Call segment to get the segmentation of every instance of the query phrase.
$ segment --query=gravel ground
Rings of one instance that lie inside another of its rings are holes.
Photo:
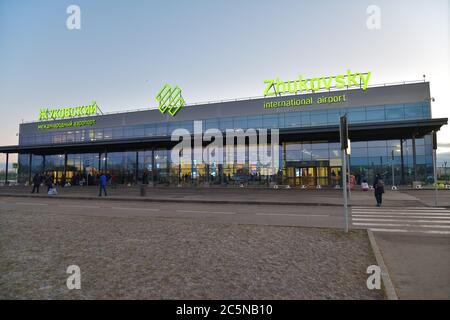
[[[121,218],[52,214],[39,212],[25,213],[0,209],[0,299],[383,299],[381,291],[369,291],[366,286],[366,267],[375,263],[365,231],[354,231],[344,236],[340,231],[327,229],[205,223],[191,220],[143,218]],[[74,264],[81,268],[81,290],[68,290],[66,286],[66,268]]]

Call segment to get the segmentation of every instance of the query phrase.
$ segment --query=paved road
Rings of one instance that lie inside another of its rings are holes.
[[[315,206],[314,207],[263,205],[234,205],[228,204],[224,205],[195,203],[160,203],[156,202],[148,203],[144,202],[96,201],[88,201],[51,198],[28,198],[0,197],[0,206],[9,209],[17,208],[22,211],[31,212],[39,209],[49,213],[59,213],[79,215],[119,217],[141,217],[150,216],[156,218],[169,218],[186,219],[224,223],[293,226],[305,226],[343,228],[344,223],[343,210],[335,208]]]

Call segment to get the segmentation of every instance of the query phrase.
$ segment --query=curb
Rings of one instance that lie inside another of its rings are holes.
[[[165,198],[128,197],[119,197],[115,196],[109,197],[102,197],[78,195],[68,196],[60,194],[55,196],[49,196],[45,194],[41,195],[23,194],[0,193],[0,197],[15,197],[22,198],[45,199],[55,199],[78,200],[117,201],[155,202],[164,203],[189,203],[212,204],[227,204],[234,205],[238,204],[245,205],[261,205],[294,206],[299,205],[299,206],[322,207],[343,207],[342,203],[307,202],[277,201],[241,200],[222,200],[200,199],[187,199]],[[349,205],[348,207],[364,205],[354,203]]]
[[[273,201],[258,201],[252,200],[244,201],[222,200],[213,200],[191,199],[178,199],[156,198],[123,197],[108,197],[76,196],[66,196],[62,195],[50,196],[44,195],[10,194],[0,194],[0,197],[13,197],[22,198],[45,199],[56,199],[79,200],[115,201],[132,201],[145,202],[176,203],[192,203],[215,204],[233,204],[256,205],[286,205],[291,206],[295,205],[312,206],[341,207],[343,204],[323,203],[292,202],[280,201],[279,202]]]
[[[388,300],[397,300],[399,299],[395,290],[395,288],[392,282],[380,250],[376,242],[375,237],[372,231],[369,228],[367,231],[370,243],[378,265],[380,267],[382,279],[387,297]]]

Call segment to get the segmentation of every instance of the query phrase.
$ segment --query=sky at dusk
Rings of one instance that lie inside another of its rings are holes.
[[[450,117],[449,16],[449,0],[405,0],[365,1],[357,0],[325,1],[207,0],[171,1],[41,0],[0,0],[0,108],[1,112],[0,145],[18,144],[18,124],[23,121],[37,121],[40,107],[78,106],[95,100],[104,112],[109,112],[156,107],[154,97],[164,83],[177,83],[183,90],[183,96],[188,103],[255,96],[262,96],[265,78],[296,79],[299,74],[312,77],[333,75],[345,72],[349,69],[356,72],[372,71],[371,84],[420,80],[424,74],[431,85],[433,117]],[[74,4],[81,8],[81,30],[70,30],[66,27],[67,7]],[[371,31],[366,24],[368,16],[366,10],[369,5],[377,5],[381,10],[381,29]],[[438,135],[441,159],[450,154],[450,130],[447,125]]]

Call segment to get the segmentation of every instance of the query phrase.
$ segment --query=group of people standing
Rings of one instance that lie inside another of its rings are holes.
[[[36,192],[38,195],[40,190],[41,185],[46,185],[48,194],[54,187],[54,177],[52,174],[42,173],[36,173],[32,179],[32,183],[33,187],[31,193],[33,194]],[[105,173],[100,173],[98,177],[99,187],[99,197],[103,195],[107,196],[106,188],[109,177]],[[63,179],[61,184],[64,188],[65,184],[65,179]]]
[[[30,193],[39,193],[40,187],[43,183],[47,188],[47,192],[49,192],[54,186],[54,179],[53,175],[44,173],[36,173],[33,178],[32,182],[33,186],[32,192]]]

